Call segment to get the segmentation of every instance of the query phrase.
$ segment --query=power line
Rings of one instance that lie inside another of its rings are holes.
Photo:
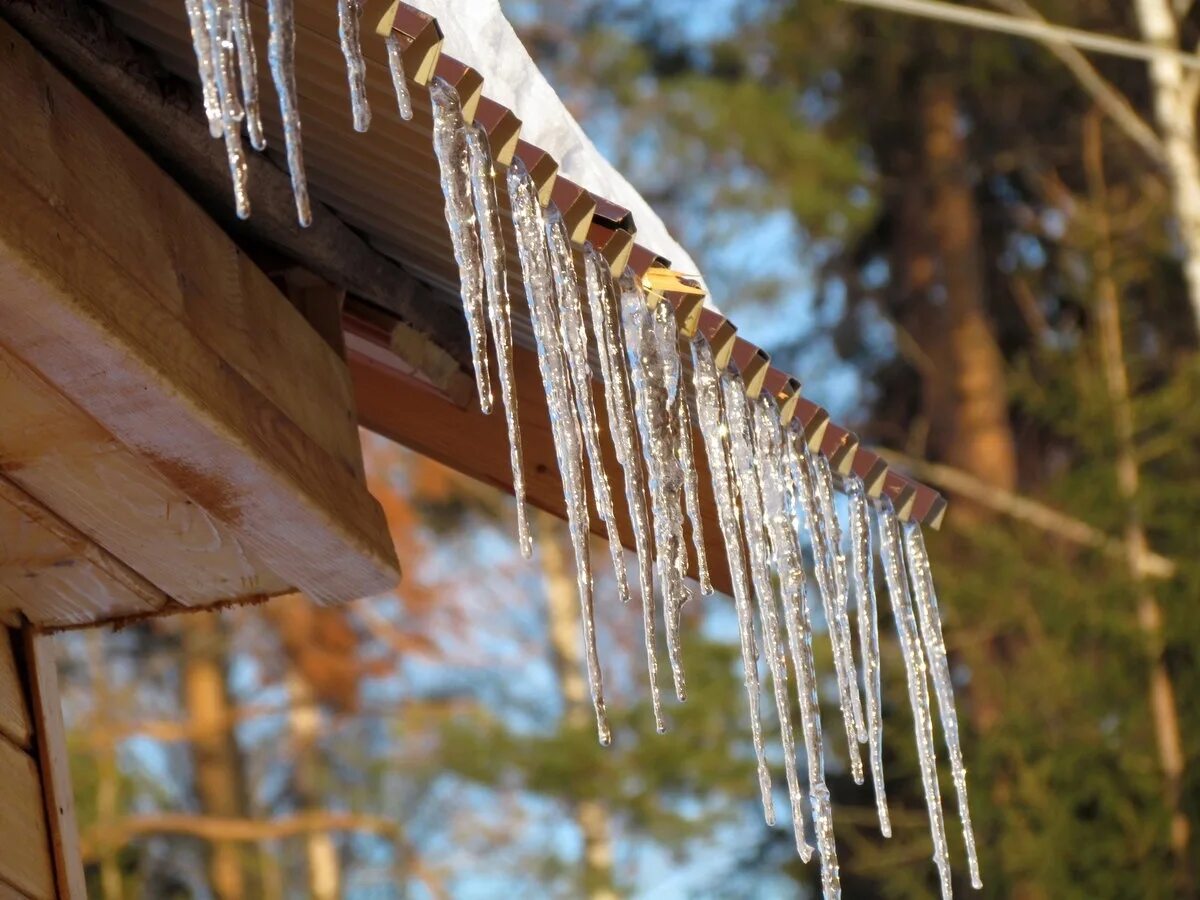
[[[1138,41],[1019,17],[936,0],[841,0],[846,3],[903,13],[957,25],[1033,39],[1051,44],[1065,44],[1099,53],[1146,61],[1168,58],[1190,69],[1200,70],[1200,56],[1168,47],[1157,47]]]

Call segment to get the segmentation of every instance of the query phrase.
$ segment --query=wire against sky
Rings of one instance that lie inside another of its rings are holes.
[[[936,0],[841,0],[846,3],[898,12],[978,29],[1024,37],[1048,43],[1066,44],[1094,52],[1147,61],[1165,57],[1173,60],[1187,68],[1200,70],[1200,56],[1168,47],[1158,47],[1138,41],[965,6]]]

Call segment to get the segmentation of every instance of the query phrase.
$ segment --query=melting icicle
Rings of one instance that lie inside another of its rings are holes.
[[[956,791],[972,887],[982,889],[975,841],[968,803],[966,772],[961,749],[953,689],[936,595],[933,584],[931,568],[920,525],[910,521],[904,528],[904,547],[919,619],[920,631],[929,663]]]
[[[763,393],[753,411],[754,434],[765,520],[783,601],[786,630],[796,676],[809,773],[811,815],[821,861],[823,895],[828,900],[841,896],[839,869],[833,828],[831,798],[825,777],[817,676],[813,653],[811,622],[808,610],[803,559],[789,509],[790,493],[787,489],[789,464],[784,451],[784,439],[777,406],[772,398]]]
[[[410,95],[403,63],[402,47],[398,38],[394,33],[389,33],[385,42],[388,55],[390,72],[397,101],[400,118],[406,121],[410,121],[413,114]]]
[[[560,330],[573,386],[574,404],[584,442],[597,511],[605,525],[619,596],[624,604],[629,603],[629,587],[623,552],[613,508],[611,491],[600,450],[600,436],[591,389],[591,370],[588,358],[588,340],[579,285],[574,266],[570,239],[565,224],[556,208],[551,206],[546,232],[552,271],[558,301]]]
[[[234,44],[230,0],[205,0],[204,12],[223,133],[234,192],[236,211],[239,218],[246,219],[250,214],[250,203],[248,195],[248,175],[245,154],[241,139],[240,125],[244,112],[237,97],[234,61]]]
[[[766,654],[771,674],[784,751],[785,765],[797,850],[805,863],[811,858],[812,848],[806,843],[801,793],[798,778],[794,736],[789,708],[787,664],[783,639],[780,634],[777,608],[769,568],[769,557],[761,495],[762,483],[767,474],[763,472],[754,449],[751,421],[745,387],[740,376],[726,372],[721,378],[722,390],[730,438],[730,460],[737,479],[752,581],[758,599]]]
[[[882,713],[877,601],[875,593],[868,507],[864,483],[860,477],[853,475],[846,481],[849,504],[852,570],[858,610],[858,626],[866,700],[870,766],[881,832],[886,837],[891,837],[892,832],[886,796],[882,758]]]
[[[492,392],[488,358],[483,265],[474,206],[471,195],[469,154],[465,135],[466,129],[456,91],[442,79],[436,78],[429,84],[434,119],[433,142],[440,169],[441,185],[445,200],[445,214],[459,271],[461,295],[470,339],[472,357],[481,409],[484,414],[491,414]]]
[[[695,463],[692,436],[692,417],[685,393],[681,388],[676,404],[676,416],[675,429],[677,437],[677,456],[684,475],[684,498],[691,529],[693,547],[696,554],[698,579],[701,593],[707,595],[714,594],[705,550],[704,537],[700,516],[700,507],[698,474]]]
[[[746,554],[741,535],[736,500],[734,476],[731,468],[726,438],[728,432],[721,394],[719,378],[711,348],[703,335],[697,335],[692,342],[693,377],[699,426],[710,470],[718,520],[729,566],[739,629],[745,688],[748,696],[751,725],[763,811],[768,825],[775,825],[771,778],[765,755],[760,709],[760,690]]]
[[[658,683],[658,664],[655,649],[655,618],[653,600],[653,547],[645,495],[645,485],[633,419],[631,388],[624,362],[624,337],[616,305],[616,294],[608,264],[589,243],[585,248],[585,275],[591,320],[598,347],[610,432],[618,461],[624,474],[627,501],[633,526],[643,615],[643,623],[650,691],[657,732],[663,733],[666,728]]]
[[[896,628],[905,664],[918,753],[934,848],[934,861],[938,870],[943,898],[947,900],[952,896],[951,874],[936,762],[932,717],[926,677],[927,665],[917,632],[917,627],[905,572],[899,522],[890,500],[885,497],[877,508],[877,524],[880,540],[880,557],[883,565]]]
[[[266,149],[266,141],[263,132],[259,98],[257,67],[257,57],[252,34],[246,0],[231,0],[230,6],[233,35],[237,54],[237,65],[240,76],[243,104],[248,137],[253,148],[260,151]]]
[[[556,305],[543,215],[532,179],[519,157],[509,167],[507,179],[514,228],[534,333],[541,376],[545,389],[556,456],[563,482],[567,516],[576,564],[585,644],[585,656],[600,742],[606,745],[612,740],[604,699],[602,676],[596,645],[591,573],[588,553],[589,519],[583,463],[582,437],[574,410],[570,378],[558,326]]]
[[[203,104],[210,134],[214,138],[220,138],[223,134],[222,119],[213,64],[213,56],[206,18],[205,7],[201,0],[184,0],[198,69]]]
[[[474,206],[480,226],[479,231],[487,294],[487,308],[496,355],[510,449],[510,460],[517,511],[518,538],[521,554],[527,559],[532,556],[532,542],[525,497],[525,483],[514,371],[511,329],[511,306],[507,285],[505,252],[495,189],[495,175],[486,135],[477,125],[466,131]]]
[[[293,0],[268,0],[269,39],[268,50],[269,63],[279,102],[288,164],[299,224],[304,227],[311,225],[312,215],[304,165],[295,76],[295,28]]]
[[[366,63],[362,53],[360,31],[360,22],[363,0],[338,0],[339,39],[347,70],[347,77],[350,95],[354,129],[359,132],[366,132],[370,126],[371,114],[366,92]]]
[[[622,314],[637,423],[648,471],[657,567],[667,629],[668,653],[677,696],[681,702],[686,699],[686,686],[679,643],[679,615],[687,594],[678,562],[683,540],[682,492],[683,481],[673,441],[671,401],[674,393],[667,377],[668,366],[662,356],[664,341],[660,340],[660,332],[668,326],[674,336],[674,322],[664,323],[651,311],[637,282],[627,271],[621,278]]]
[[[848,617],[839,617],[837,578],[834,572],[835,561],[829,552],[830,538],[819,484],[818,467],[807,445],[801,439],[799,453],[794,448],[790,454],[794,492],[799,500],[810,535],[819,592],[830,638],[837,679],[841,712],[847,738],[848,758],[855,783],[864,783],[864,774],[852,704],[851,696],[857,696],[853,658],[850,651]]]

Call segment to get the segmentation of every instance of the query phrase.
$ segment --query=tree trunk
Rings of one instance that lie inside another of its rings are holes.
[[[582,672],[581,636],[576,582],[570,570],[559,521],[546,513],[538,513],[537,524],[541,537],[539,543],[547,600],[552,659],[560,683],[566,722],[580,726],[589,718],[592,709],[588,686]],[[608,810],[601,801],[586,799],[574,803],[574,815],[583,839],[586,895],[593,900],[614,900],[617,896],[613,888],[613,851]]]
[[[117,823],[119,812],[119,769],[112,739],[106,737],[98,746],[96,751],[97,781],[96,811],[97,831],[102,834]],[[104,650],[105,633],[97,629],[87,632],[86,643],[92,684],[93,718],[96,723],[107,723],[114,712]],[[119,857],[119,848],[105,841],[100,849],[100,871],[101,893],[103,900],[122,900],[124,893]]]
[[[310,685],[298,671],[294,669],[288,675],[287,682],[291,703],[290,719],[296,764],[294,783],[297,807],[304,811],[318,809],[321,805],[315,743],[320,727],[320,711]],[[335,843],[330,833],[315,830],[308,833],[306,839],[306,853],[309,881],[307,896],[314,900],[337,900],[340,895],[340,864]]]
[[[1182,65],[1177,58],[1164,55],[1155,58],[1149,66],[1155,113],[1164,144],[1165,160],[1172,185],[1172,198],[1184,259],[1184,272],[1190,302],[1198,331],[1200,331],[1200,157],[1197,146],[1195,91]],[[1177,52],[1180,48],[1179,27],[1169,0],[1133,0],[1144,42],[1160,48]]]

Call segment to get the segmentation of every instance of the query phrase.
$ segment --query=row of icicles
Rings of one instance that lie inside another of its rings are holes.
[[[883,776],[880,658],[869,499],[861,479],[849,475],[842,484],[848,498],[845,528],[834,500],[834,478],[827,460],[780,420],[777,404],[765,394],[751,400],[735,366],[719,370],[708,342],[699,334],[690,342],[690,370],[682,360],[674,312],[667,301],[652,306],[629,271],[615,281],[606,259],[586,244],[580,280],[566,226],[553,203],[544,211],[529,172],[518,157],[508,169],[506,186],[564,496],[577,573],[588,675],[601,744],[611,742],[595,633],[587,484],[607,535],[619,596],[627,604],[631,595],[608,476],[602,462],[589,356],[592,339],[597,347],[609,430],[621,472],[633,527],[651,699],[657,730],[665,731],[656,648],[655,580],[662,605],[672,683],[678,700],[687,698],[680,642],[680,613],[689,598],[687,516],[701,593],[713,594],[704,547],[693,433],[702,439],[732,584],[762,807],[767,824],[775,825],[774,799],[761,715],[760,656],[765,656],[783,745],[786,782],[797,851],[805,862],[811,860],[788,685],[795,677],[808,777],[808,804],[825,898],[841,896],[830,793],[826,783],[811,604],[814,592],[829,636],[851,775],[861,785],[865,778],[860,746],[865,744],[882,834],[892,835]],[[520,550],[532,555],[514,377],[510,298],[494,168],[486,133],[464,121],[454,87],[436,78],[430,85],[434,121],[433,134],[482,412],[494,409],[489,340],[494,352],[509,441]],[[901,522],[886,496],[874,502],[877,545],[905,667],[936,863],[944,898],[951,896],[951,875],[937,768],[929,685],[931,676],[957,798],[972,885],[981,887],[950,673],[930,568],[919,524]],[[255,150],[265,148],[247,0],[186,0],[210,133],[225,141],[239,217],[250,215],[242,126]],[[294,60],[295,28],[292,0],[268,0],[269,50],[299,222],[308,225],[311,215],[303,166]],[[339,38],[346,60],[354,128],[365,132],[371,123],[359,33],[360,0],[338,0]],[[390,36],[386,45],[401,118],[413,115],[398,42]],[[811,547],[815,588],[809,584],[802,557],[805,542]],[[857,612],[858,666],[850,623],[851,598]]]

